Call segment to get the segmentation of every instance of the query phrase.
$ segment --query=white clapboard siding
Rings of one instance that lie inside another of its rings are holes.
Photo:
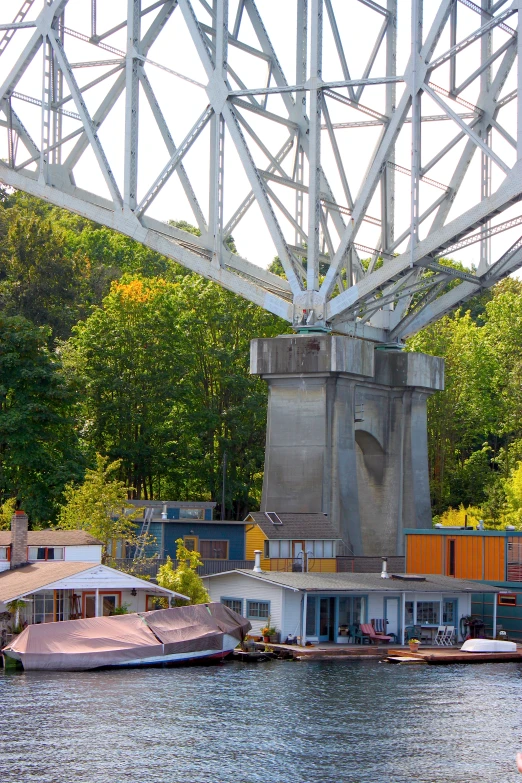
[[[302,618],[302,593],[286,590],[283,597],[283,611],[282,634],[281,638],[283,642],[289,635],[294,636],[302,636],[302,630],[301,624]]]
[[[101,563],[101,553],[102,547],[98,545],[86,545],[82,546],[66,546],[65,549],[64,558],[66,561],[85,562]]]
[[[283,634],[282,622],[283,618],[282,605],[283,601],[282,597],[288,590],[279,586],[269,584],[261,580],[237,573],[220,574],[203,580],[212,601],[221,602],[222,598],[233,598],[242,601],[242,614],[247,617],[246,604],[247,600],[270,601],[270,624]],[[256,635],[260,634],[261,628],[266,624],[266,620],[255,620],[249,618],[252,626],[250,633]]]

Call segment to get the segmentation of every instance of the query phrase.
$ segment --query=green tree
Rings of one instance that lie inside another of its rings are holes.
[[[108,458],[96,454],[96,468],[86,470],[84,481],[81,485],[69,484],[64,489],[65,503],[60,510],[57,525],[58,529],[83,529],[102,542],[104,557],[107,553],[112,540],[121,540],[134,544],[136,539],[136,532],[134,519],[139,512],[133,505],[127,502],[127,486],[115,477],[120,465],[119,461],[110,462]]]
[[[57,357],[47,348],[48,330],[38,328],[22,317],[7,317],[0,310],[0,504],[15,497],[30,516],[33,525],[53,520],[65,483],[80,477],[83,469],[83,459],[74,428],[72,413],[73,400],[64,380]]]
[[[16,498],[8,498],[0,507],[0,530],[9,530],[11,526],[11,519],[15,510],[16,506]]]
[[[203,564],[198,552],[188,550],[185,546],[182,538],[176,540],[177,548],[176,552],[177,568],[174,569],[173,562],[169,556],[166,563],[158,569],[157,583],[162,587],[179,593],[188,597],[190,604],[208,603],[210,598],[196,569]],[[175,606],[186,605],[187,602],[182,599],[175,599]]]

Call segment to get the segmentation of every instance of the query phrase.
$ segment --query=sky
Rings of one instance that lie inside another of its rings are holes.
[[[147,63],[146,71],[176,144],[181,142],[209,102],[204,88]],[[351,76],[360,78],[378,35],[382,17],[358,0],[332,0]],[[199,56],[178,8],[148,55],[149,59],[203,85],[207,80]],[[258,0],[258,7],[288,82],[295,83],[296,0]],[[170,158],[144,94],[140,93],[138,200],[142,198]],[[381,127],[337,129],[336,136],[352,194],[356,195],[363,182]],[[254,205],[233,232],[240,255],[265,268],[277,252],[258,207]],[[251,188],[230,135],[225,135],[224,219],[226,223]],[[204,213],[208,214],[210,129],[208,125],[183,161]],[[122,96],[98,133],[118,183],[123,190],[124,100]],[[160,220],[195,220],[177,176],[172,176],[147,214]],[[267,76],[266,62],[230,46],[229,66],[249,88],[265,85]],[[288,128],[245,110],[242,115],[274,156],[288,137]],[[453,121],[425,123],[422,144],[423,166],[459,131]],[[89,148],[73,171],[77,185],[106,197],[108,192],[93,153]],[[477,152],[448,220],[468,208],[480,198],[480,156]],[[399,0],[397,74],[403,73],[410,50],[411,0]],[[92,46],[67,35],[66,50],[71,64],[117,59],[117,55]],[[410,225],[410,179],[397,172],[395,236],[400,235]],[[323,45],[323,80],[339,80],[344,78],[325,11]],[[97,33],[107,30],[126,18],[127,0],[98,0]],[[69,0],[65,15],[66,27],[90,36],[90,0]],[[322,131],[322,163],[338,204],[347,204],[326,131]],[[16,89],[24,95],[41,98],[41,51],[27,70]],[[0,59],[0,85],[33,31],[20,29]],[[451,154],[431,170],[428,177],[447,186],[464,144],[460,141]],[[17,99],[13,106],[38,143],[40,107]],[[330,99],[326,102],[334,124],[370,119],[368,115]],[[457,80],[458,84],[478,66],[481,45],[475,42],[459,58]],[[396,162],[408,169],[411,164],[411,125],[405,125],[396,144]],[[458,40],[480,27],[480,16],[459,4]],[[87,107],[93,115],[117,74],[84,93]],[[384,112],[384,86],[367,87],[361,100],[370,110]],[[110,64],[73,68],[77,81],[81,86],[110,71]],[[493,133],[493,149],[510,166],[515,162],[515,151],[498,132]],[[364,222],[357,236],[357,242],[372,248],[379,242],[379,227]],[[498,236],[491,245],[494,259],[521,234],[515,229]],[[499,119],[511,135],[516,137],[516,101],[507,105]],[[0,0],[0,23],[11,22],[21,4],[21,0]],[[440,188],[424,182],[421,186],[421,213],[441,194]],[[269,183],[284,206],[293,211],[296,191]],[[258,48],[255,34],[245,14],[239,37],[242,42]],[[244,131],[257,168],[267,169],[269,160]],[[478,263],[479,244],[453,256],[469,265]],[[126,30],[121,30],[103,41],[116,49],[125,50]],[[439,3],[434,0],[425,0],[424,29],[428,30]],[[273,113],[286,114],[280,95],[268,97],[266,108]],[[422,98],[422,115],[441,114],[441,110],[428,95]],[[294,229],[276,207],[287,241],[295,243]],[[432,80],[443,87],[447,85],[449,65],[435,71]],[[202,23],[212,23],[202,0],[192,0]],[[505,175],[494,163],[491,168],[492,190],[496,189]],[[463,92],[461,97],[472,104],[478,95],[478,81]],[[378,76],[384,72],[384,47],[369,75]],[[509,34],[497,28],[493,34],[493,50],[506,41]],[[435,57],[449,48],[449,31],[445,31],[435,51]],[[380,216],[380,197],[377,192],[367,213]],[[64,117],[64,135],[79,127],[75,119]],[[514,69],[506,81],[502,95],[515,88]],[[294,149],[282,167],[288,175],[293,171]],[[7,156],[5,134],[0,128],[0,157]],[[518,214],[516,205],[495,221],[500,222]],[[145,15],[142,24],[143,34],[158,11]],[[36,0],[27,19],[34,18],[44,2]],[[230,0],[230,19],[234,19],[238,0]],[[447,101],[456,111],[467,111],[463,105]],[[27,157],[25,149],[19,148],[18,163]],[[430,220],[421,229],[421,238],[427,234]],[[64,108],[75,112],[72,100]],[[397,85],[397,101],[404,87]],[[507,21],[516,26],[516,16]],[[154,0],[143,0],[144,8]],[[233,89],[239,88],[230,75]],[[493,65],[493,77],[500,59]],[[397,250],[406,250],[406,241]]]

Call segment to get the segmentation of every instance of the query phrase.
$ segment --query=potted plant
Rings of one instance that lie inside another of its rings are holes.
[[[266,643],[270,643],[273,639],[270,637],[274,637],[278,634],[276,628],[267,623],[267,625],[261,629],[261,633],[263,637],[263,641]]]
[[[413,652],[417,652],[419,648],[420,642],[421,641],[415,638],[411,638],[413,639],[410,639],[408,643],[409,643],[410,651]]]

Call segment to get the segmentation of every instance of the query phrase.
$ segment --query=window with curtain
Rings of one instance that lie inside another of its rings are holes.
[[[28,561],[51,560],[64,560],[64,547],[44,547],[28,546]]]

